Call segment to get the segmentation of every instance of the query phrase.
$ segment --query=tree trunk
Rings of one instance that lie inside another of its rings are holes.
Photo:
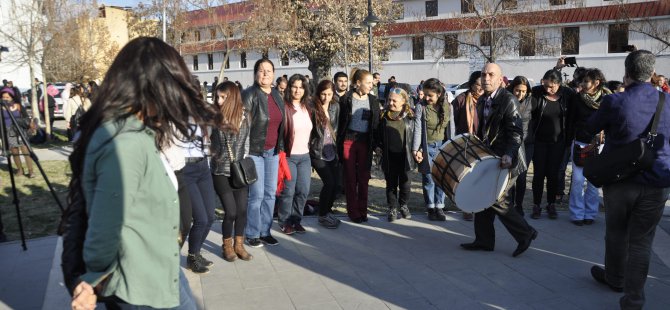
[[[48,98],[49,96],[47,93],[47,82],[45,78],[45,72],[46,72],[43,67],[42,70],[43,90],[42,95],[43,93],[44,103],[44,113],[45,117],[44,117],[46,133],[47,135],[47,140],[51,140],[52,132],[50,115],[49,110],[49,102]]]
[[[29,59],[29,68],[30,82],[32,86],[31,89],[31,96],[30,100],[31,104],[31,109],[33,116],[33,118],[39,119],[39,103],[38,101],[39,99],[37,95],[37,89],[39,86],[34,84],[35,75],[34,68],[32,63],[32,59]]]
[[[308,59],[309,63],[308,68],[311,73],[314,86],[318,85],[319,82],[325,79],[329,79],[330,71],[332,64],[329,62],[322,59],[314,60],[316,59]]]

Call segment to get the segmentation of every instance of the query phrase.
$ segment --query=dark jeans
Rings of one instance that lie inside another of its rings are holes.
[[[642,309],[645,301],[644,287],[648,272],[652,245],[656,227],[662,216],[666,200],[670,192],[670,188],[656,188],[624,181],[624,182],[603,186],[604,201],[606,212],[606,238],[605,269],[608,282],[615,286],[624,287],[624,295],[620,301],[621,309]]]
[[[311,158],[312,166],[316,171],[323,183],[323,185],[319,197],[319,210],[318,212],[319,216],[324,216],[331,212],[334,201],[337,194],[337,190],[339,181],[340,166],[338,164],[337,160],[327,161]]]
[[[565,147],[562,160],[559,166],[557,184],[557,194],[563,196],[567,194],[565,190],[567,165],[571,160],[571,148],[572,144],[570,141],[570,147]]]
[[[368,142],[364,141],[345,140],[343,143],[343,161],[345,169],[345,185],[347,208],[347,212],[350,219],[357,219],[367,217],[368,186],[371,175],[368,167],[369,155]]]
[[[543,193],[545,179],[546,179],[547,201],[550,204],[555,203],[555,200],[557,192],[558,174],[561,163],[563,159],[565,148],[563,141],[554,143],[535,142],[534,147],[533,161],[534,173],[532,185],[533,197],[533,204],[540,205]]]
[[[408,176],[408,171],[404,170],[406,153],[388,153],[388,160],[386,164],[389,168],[385,174],[386,186],[386,195],[388,206],[391,207],[396,208],[407,204],[410,192],[410,187],[411,183]]]
[[[189,237],[189,254],[198,254],[210,230],[212,224],[215,218],[215,196],[212,178],[207,161],[204,159],[196,163],[187,163],[183,169],[183,177],[184,183],[188,190],[192,208],[193,224],[190,230]]]
[[[497,214],[501,222],[516,241],[520,243],[531,237],[533,229],[519,213],[510,208],[512,201],[508,195],[509,189],[493,207],[484,210],[476,213],[474,217],[475,237],[475,243],[482,245],[486,247],[494,248],[495,244],[495,237],[494,220]],[[514,184],[515,180],[510,180],[510,184]]]
[[[222,224],[222,235],[223,239],[230,239],[233,235],[238,236],[244,236],[244,230],[246,225],[247,219],[248,187],[247,186],[237,189],[233,188],[231,185],[231,178],[224,175],[213,175],[212,177],[215,190],[222,204],[224,211],[224,218]]]
[[[518,176],[514,187],[510,189],[511,201],[514,201],[514,207],[517,212],[522,216],[524,216],[523,205],[524,198],[527,187],[527,170]],[[534,144],[525,144],[525,159],[528,167],[529,167],[533,157],[534,148]]]
[[[306,201],[309,194],[311,181],[311,160],[309,154],[302,154],[300,155],[292,155],[287,158],[288,165],[291,175],[291,180],[285,180],[285,186],[278,199],[279,203],[278,214],[278,224],[295,224],[301,222],[302,217]]]
[[[192,216],[192,210],[190,198],[188,188],[184,180],[183,172],[183,168],[180,170],[174,171],[177,179],[178,185],[178,191],[180,207],[180,248],[186,240],[186,239],[191,228]]]

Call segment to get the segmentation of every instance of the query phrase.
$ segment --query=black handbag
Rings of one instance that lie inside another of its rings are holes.
[[[228,151],[231,161],[230,171],[231,175],[231,186],[234,188],[242,188],[250,185],[257,181],[257,173],[254,162],[251,158],[245,158],[236,161],[234,155],[230,146],[226,138],[226,143]]]
[[[659,95],[659,100],[651,127],[646,137],[640,138],[606,153],[597,155],[587,159],[586,160],[583,173],[587,180],[595,186],[599,187],[621,181],[634,176],[643,171],[650,169],[655,161],[655,157],[653,149],[654,141],[657,135],[657,131],[658,123],[664,106],[665,96],[662,92]]]

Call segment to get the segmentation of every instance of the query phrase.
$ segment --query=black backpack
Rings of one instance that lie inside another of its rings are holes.
[[[73,178],[69,184],[69,193],[67,199],[67,207],[61,216],[61,220],[59,225],[58,234],[62,236],[63,240],[63,249],[61,259],[61,265],[65,284],[71,296],[75,287],[81,282],[80,276],[87,272],[83,258],[83,248],[88,222],[88,217],[86,211],[86,205],[79,178]]]
[[[80,105],[75,112],[75,114],[71,116],[70,121],[70,129],[73,131],[77,131],[80,123],[81,117],[83,116],[84,112],[82,105]]]

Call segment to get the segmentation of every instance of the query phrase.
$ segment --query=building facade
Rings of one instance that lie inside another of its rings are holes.
[[[502,66],[504,74],[510,78],[521,74],[539,83],[544,72],[552,68],[561,54],[576,57],[578,66],[600,68],[609,80],[622,80],[624,72],[623,61],[630,45],[657,53],[657,73],[670,75],[670,51],[666,45],[644,33],[667,32],[670,24],[670,1],[631,0],[627,1],[584,0],[408,0],[395,2],[397,9],[396,23],[389,26],[389,37],[399,45],[373,70],[381,73],[383,81],[394,75],[398,81],[414,84],[431,77],[436,77],[446,83],[458,84],[464,82],[472,71],[480,69],[489,56]],[[225,48],[211,32],[211,28],[194,17],[191,32],[182,46],[182,54],[193,73],[202,81],[212,81],[221,67]],[[259,51],[237,49],[229,55],[225,76],[246,86],[253,82],[253,63],[264,55]],[[269,50],[266,55],[275,63],[276,76],[295,73],[310,74],[306,64],[280,57],[280,52]],[[229,11],[222,9],[216,13],[224,15],[234,11],[238,23],[243,12],[252,10],[246,2],[229,4]],[[563,71],[569,79],[573,70],[569,68]],[[349,65],[367,68],[367,63]],[[331,73],[345,70],[334,66]]]

